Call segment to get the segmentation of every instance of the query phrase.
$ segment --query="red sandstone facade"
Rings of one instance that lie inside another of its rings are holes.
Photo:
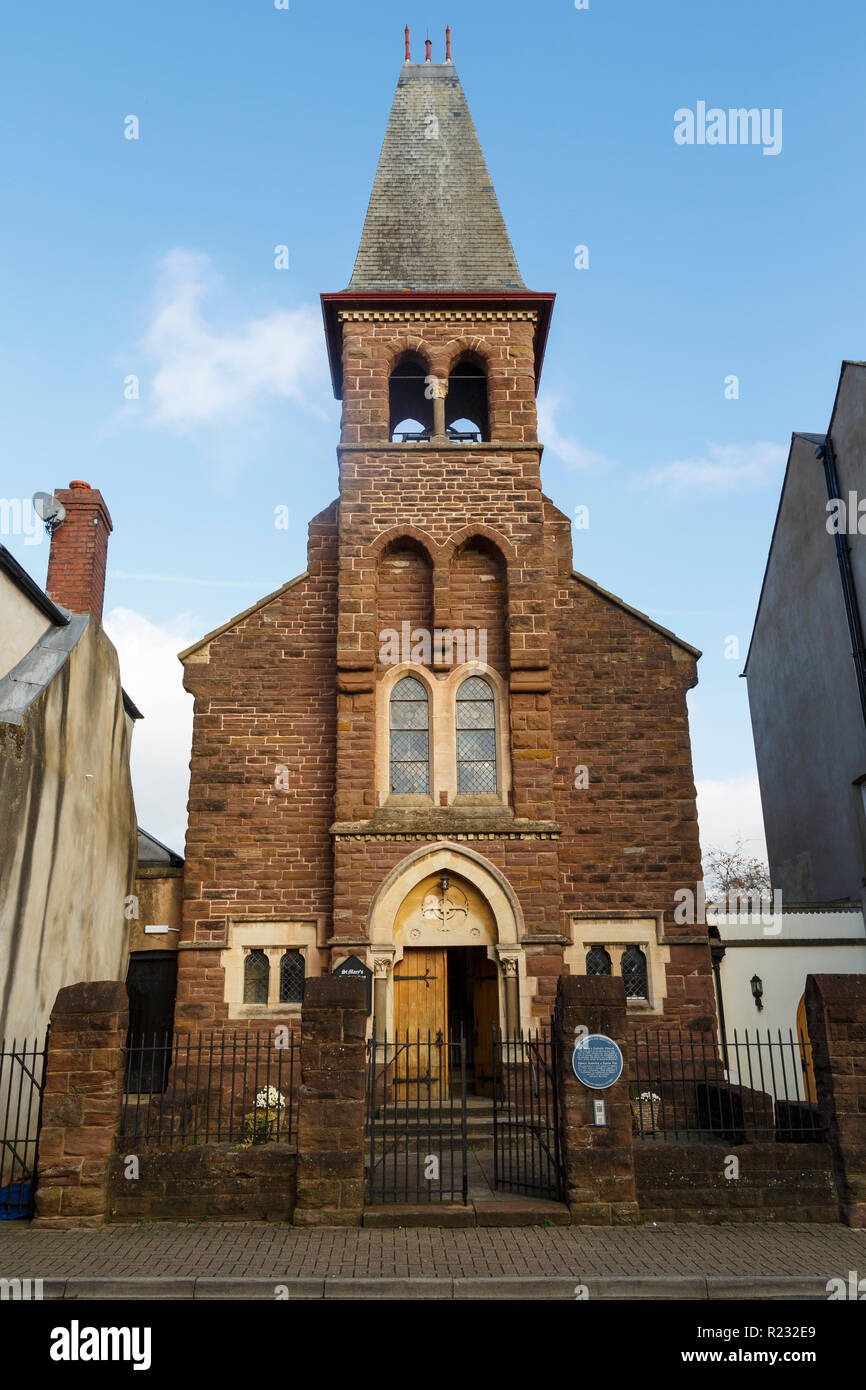
[[[523,292],[350,291],[324,298],[334,380],[343,402],[338,499],[310,523],[307,571],[182,655],[185,687],[196,696],[176,1021],[180,1027],[261,1027],[297,1014],[270,989],[268,1003],[243,1001],[243,968],[250,950],[267,950],[273,972],[283,949],[301,949],[307,974],[326,973],[352,952],[376,975],[376,1008],[394,1027],[403,1022],[395,982],[414,950],[453,951],[483,949],[497,970],[501,1024],[525,1027],[550,1014],[559,974],[584,972],[589,947],[606,946],[616,974],[624,947],[637,945],[647,959],[648,989],[629,1005],[632,1021],[713,1028],[714,1006],[706,926],[675,923],[676,891],[697,888],[701,867],[685,693],[696,683],[696,651],[572,570],[571,522],[542,492],[535,392],[552,296]],[[441,412],[423,443],[390,442],[389,378],[407,360],[445,391],[456,365],[467,364],[486,382],[487,434],[481,442],[457,442],[445,433]],[[455,788],[451,701],[463,677],[480,674],[495,692],[498,746],[496,794],[466,796]],[[419,678],[431,701],[429,789],[408,798],[389,792],[389,693],[406,673]],[[383,632],[483,631],[484,661],[432,650],[427,660],[383,661]],[[442,872],[449,876],[438,918],[401,907],[426,886],[435,896]]]

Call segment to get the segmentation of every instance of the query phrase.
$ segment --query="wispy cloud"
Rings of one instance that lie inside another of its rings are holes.
[[[720,493],[740,491],[761,487],[779,481],[787,456],[787,449],[775,443],[763,441],[750,444],[708,445],[705,456],[674,461],[649,471],[637,480],[639,486],[662,487],[674,491],[702,490]]]
[[[207,255],[176,249],[163,259],[152,314],[140,347],[154,368],[142,385],[140,412],[149,423],[180,433],[229,422],[263,404],[277,400],[292,401],[321,418],[326,418],[327,382],[321,318],[312,306],[283,310],[222,327],[205,310],[219,299],[221,281]]]
[[[595,470],[611,467],[610,460],[600,452],[587,448],[574,439],[562,434],[557,425],[557,415],[563,403],[562,398],[552,395],[546,395],[538,402],[538,426],[539,438],[547,450],[555,454],[570,468]]]

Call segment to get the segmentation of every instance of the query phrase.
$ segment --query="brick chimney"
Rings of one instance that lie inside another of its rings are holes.
[[[108,538],[113,528],[109,512],[99,491],[91,488],[85,481],[71,481],[68,490],[58,490],[54,494],[67,510],[65,520],[52,532],[46,589],[51,600],[75,613],[88,613],[99,623],[102,619]]]

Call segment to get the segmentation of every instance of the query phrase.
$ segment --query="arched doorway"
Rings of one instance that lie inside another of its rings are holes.
[[[479,1095],[491,1094],[493,1074],[493,1029],[496,1024],[511,1034],[519,1025],[519,909],[511,889],[499,871],[476,852],[445,844],[411,854],[384,882],[371,908],[369,927],[376,984],[375,1007],[377,1036],[466,1039],[468,1087]]]
[[[468,1091],[491,1096],[493,1080],[493,1028],[499,1021],[499,976],[493,950],[496,940],[496,924],[484,896],[465,878],[445,870],[425,876],[406,894],[397,912],[394,925],[394,943],[403,952],[393,971],[393,1012],[395,1037],[465,1039]]]

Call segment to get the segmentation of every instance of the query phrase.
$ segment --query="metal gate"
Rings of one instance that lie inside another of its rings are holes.
[[[532,1034],[518,1033],[507,1037],[494,1027],[494,1101],[493,1112],[494,1134],[494,1188],[560,1201],[563,1189],[560,1144],[555,1045],[553,1030],[548,1024]]]
[[[47,1035],[40,1047],[38,1040],[4,1041],[0,1044],[0,1220],[30,1217],[33,1209],[36,1181],[36,1169],[47,1041]]]
[[[467,1055],[465,1038],[446,1039],[441,1032],[385,1037],[367,1043],[367,1136],[366,1199],[368,1203],[467,1203],[468,1195],[466,1077]]]

